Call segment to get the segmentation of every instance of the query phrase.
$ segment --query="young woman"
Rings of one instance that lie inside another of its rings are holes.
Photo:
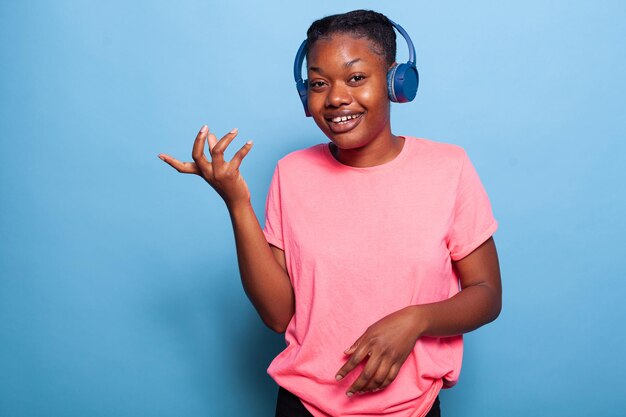
[[[268,195],[265,228],[261,228],[250,203],[250,193],[238,169],[253,144],[248,142],[227,162],[223,153],[237,135],[236,128],[219,140],[204,125],[195,139],[192,155],[194,162],[182,162],[164,154],[158,156],[180,172],[200,175],[223,197],[232,219],[242,282],[245,290],[264,322],[277,332],[285,332],[287,348],[276,357],[267,371],[280,386],[276,416],[439,416],[439,389],[454,385],[459,377],[462,355],[462,335],[497,318],[501,307],[501,281],[493,234],[497,227],[487,196],[467,155],[457,146],[392,133],[387,75],[395,63],[395,34],[392,23],[382,14],[360,10],[315,21],[307,32],[307,67],[306,104],[311,116],[330,142],[292,153],[279,161]],[[211,160],[203,153],[208,140]]]

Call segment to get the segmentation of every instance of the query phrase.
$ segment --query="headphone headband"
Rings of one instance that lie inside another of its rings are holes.
[[[302,65],[306,56],[307,50],[308,40],[305,39],[300,46],[297,52],[296,57],[294,63],[294,78],[297,83],[303,81],[302,76]]]
[[[389,19],[388,19],[392,26],[400,33],[407,43],[409,51],[409,59],[407,63],[394,65],[389,71],[387,75],[389,97],[391,101],[398,102],[407,102],[413,100],[417,90],[419,79],[416,66],[415,49],[413,44],[408,34],[400,25]],[[305,39],[301,44],[297,52],[294,62],[294,80],[307,117],[311,116],[308,109],[307,100],[308,84],[302,77],[302,66],[307,53],[308,41]]]
[[[409,50],[409,59],[407,63],[415,67],[416,66],[415,49],[411,39],[407,32],[398,24],[393,21],[388,19],[393,26],[403,37],[407,43]]]

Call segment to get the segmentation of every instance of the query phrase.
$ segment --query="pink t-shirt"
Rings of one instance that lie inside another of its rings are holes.
[[[348,167],[334,159],[326,143],[286,155],[277,165],[268,195],[264,233],[269,243],[284,250],[296,302],[295,313],[285,332],[287,347],[269,364],[268,373],[281,386],[297,395],[315,417],[380,415],[399,417],[419,417],[427,413],[441,388],[454,385],[458,379],[462,360],[462,337],[420,338],[394,381],[382,391],[347,397],[345,393],[363,369],[362,363],[338,383],[334,377],[348,358],[343,352],[372,324],[389,314],[408,306],[445,300],[459,292],[459,283],[451,262],[465,257],[492,235],[497,227],[487,195],[473,166],[461,147],[406,136],[402,151],[395,159],[382,165],[364,168]]]

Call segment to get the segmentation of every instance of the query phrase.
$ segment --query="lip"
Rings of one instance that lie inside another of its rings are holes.
[[[365,113],[356,113],[352,112],[352,113],[328,115],[325,119],[327,124],[332,132],[336,134],[341,133],[345,133],[350,131],[357,127],[360,123]],[[340,116],[354,115],[352,114],[360,114],[359,117],[348,120],[344,122],[332,122],[332,118]]]

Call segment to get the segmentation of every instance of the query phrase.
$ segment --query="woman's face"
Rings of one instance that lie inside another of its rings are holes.
[[[382,56],[373,52],[371,41],[365,38],[356,38],[348,34],[336,34],[330,38],[317,40],[309,51],[307,59],[308,67],[308,108],[317,125],[338,148],[346,150],[362,148],[374,143],[391,138],[390,119],[390,103],[388,98],[386,77],[387,67]]]

